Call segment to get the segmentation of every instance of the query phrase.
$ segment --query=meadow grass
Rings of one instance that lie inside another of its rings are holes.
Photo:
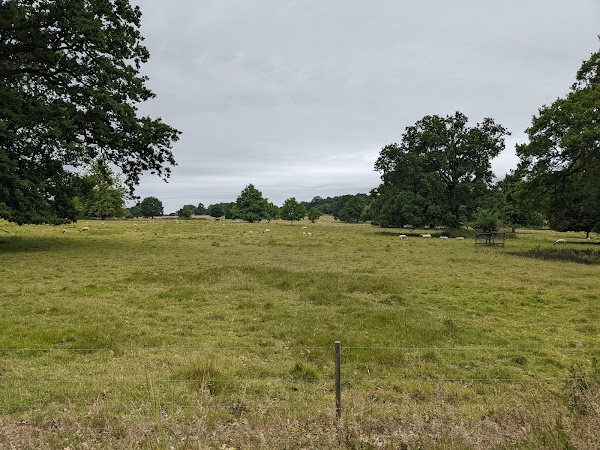
[[[445,447],[482,447],[597,446],[598,400],[594,358],[600,356],[599,265],[531,259],[506,253],[549,248],[558,237],[568,238],[567,248],[597,248],[581,234],[522,229],[501,248],[474,247],[472,238],[463,241],[419,238],[417,229],[408,241],[400,241],[397,235],[408,231],[337,223],[327,216],[319,222],[252,224],[234,221],[169,220],[111,221],[85,221],[63,227],[1,225],[0,241],[0,447],[74,447],[277,448],[300,446],[304,448]],[[343,420],[334,418],[334,341],[342,341]],[[312,236],[303,238],[301,226],[307,226]],[[84,225],[91,227],[88,233],[77,232]]]

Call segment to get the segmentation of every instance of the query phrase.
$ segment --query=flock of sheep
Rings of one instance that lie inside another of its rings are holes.
[[[566,239],[557,239],[553,245],[558,245],[567,243]],[[399,240],[409,240],[408,235],[403,234],[399,235]],[[83,226],[78,232],[87,232],[91,229],[87,226]],[[427,239],[433,238],[431,234],[420,234],[420,237]],[[303,236],[311,237],[313,233],[309,232],[303,231]],[[440,236],[439,239],[447,240],[450,237],[446,236]],[[270,229],[265,229],[262,234],[270,233]],[[456,237],[455,240],[464,240],[464,237]],[[62,228],[61,233],[66,234],[67,230]],[[301,230],[305,230],[308,228],[304,225]],[[253,231],[249,231],[248,234],[253,236]],[[101,222],[101,226],[104,226],[104,222]],[[588,237],[587,240],[589,241],[592,239]],[[137,223],[134,223],[134,226],[137,226]],[[178,219],[176,222],[179,223]]]
[[[311,237],[312,235],[312,233],[310,232],[303,231],[303,236],[306,236]],[[263,234],[266,233],[270,233],[270,229],[265,229],[263,232]],[[249,235],[253,235],[253,231],[252,230],[248,232]],[[308,228],[305,226],[301,228],[303,229],[301,230],[305,230]]]
[[[399,237],[400,240],[409,240],[409,238],[407,235],[403,234],[399,235]],[[421,234],[420,236],[423,238],[428,239],[432,238],[432,235],[430,234]],[[441,236],[438,238],[445,240],[449,239],[449,237],[447,236]],[[463,240],[466,238],[462,237],[457,237],[454,239],[459,240]]]

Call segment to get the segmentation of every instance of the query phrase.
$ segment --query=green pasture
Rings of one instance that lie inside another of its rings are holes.
[[[586,242],[583,234],[521,229],[501,247],[476,247],[470,232],[465,240],[423,239],[414,231],[337,223],[327,216],[316,223],[248,223],[229,221],[155,219],[131,221],[84,221],[63,227],[1,224],[0,265],[0,421],[5,436],[14,436],[26,447],[90,446],[204,448],[242,448],[302,446],[364,448],[426,445],[516,447],[592,443],[576,382],[594,378],[594,358],[600,356],[600,265],[532,259],[506,253],[550,248],[557,238],[567,238],[567,248],[600,250],[598,235]],[[334,418],[334,341],[342,341],[343,416],[339,422]],[[571,421],[557,423],[551,412],[579,415]],[[409,241],[398,240],[399,233],[411,234]],[[453,424],[459,424],[456,433],[444,432]]]

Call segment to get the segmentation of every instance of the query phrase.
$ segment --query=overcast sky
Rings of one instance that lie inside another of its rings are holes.
[[[141,113],[160,118],[183,132],[173,149],[177,163],[168,184],[151,175],[144,176],[136,193],[142,197],[153,195],[162,200],[167,214],[186,204],[233,202],[244,187],[252,182],[269,200],[279,205],[292,195],[298,200],[371,191],[381,181],[373,166],[382,146],[400,141],[405,128],[428,114],[448,115],[460,110],[468,116],[472,125],[490,116],[511,131],[505,150],[492,164],[498,178],[516,166],[515,143],[527,142],[524,132],[538,108],[566,94],[582,61],[600,48],[600,0],[506,0],[499,2],[475,0],[368,0],[135,0],[142,10],[142,33],[152,58],[141,68],[157,98],[140,106]]]

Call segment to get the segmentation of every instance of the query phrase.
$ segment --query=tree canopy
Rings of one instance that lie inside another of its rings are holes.
[[[313,223],[320,218],[322,214],[316,207],[312,207],[308,212],[308,219]]]
[[[179,209],[176,213],[176,215],[180,218],[190,219],[194,213],[196,208],[194,205],[184,205],[183,207]]]
[[[209,211],[209,215],[214,218],[217,219],[225,215],[225,210],[222,204],[215,204],[210,206]]]
[[[588,60],[584,61],[576,76],[576,82],[572,85],[570,93],[564,98],[557,99],[552,105],[541,107],[537,116],[533,116],[532,125],[526,130],[530,143],[516,147],[520,158],[519,171],[527,182],[528,193],[544,211],[552,228],[561,231],[600,231],[600,51],[592,54]]]
[[[249,184],[246,188],[244,188],[238,197],[234,206],[231,212],[234,219],[241,219],[250,222],[258,222],[269,217],[268,212],[268,203],[267,199],[263,198],[262,194],[253,184]]]
[[[175,161],[170,149],[180,133],[157,118],[140,117],[136,108],[139,103],[154,97],[154,93],[146,86],[147,77],[140,75],[140,66],[149,59],[149,52],[142,44],[142,37],[139,31],[141,13],[139,7],[132,7],[127,0],[14,0],[0,2],[0,217],[19,223],[37,223],[60,218],[75,219],[76,213],[72,198],[76,196],[81,171],[76,168],[87,167],[99,156],[123,174],[125,186],[132,192],[144,170],[167,178]]]
[[[163,209],[163,205],[161,201],[155,197],[151,196],[143,199],[139,204],[139,212],[141,216],[146,217],[154,218],[156,216],[160,216],[164,214]]]
[[[296,201],[297,200],[293,197],[287,199],[279,210],[279,215],[281,219],[292,221],[290,222],[301,220],[306,216],[306,207],[302,204]]]
[[[416,226],[432,226],[445,225],[455,227],[475,212],[492,181],[491,160],[504,149],[504,137],[509,134],[506,129],[489,118],[485,118],[482,123],[472,127],[467,127],[468,117],[457,111],[454,116],[441,117],[436,115],[425,117],[406,129],[400,144],[390,144],[383,148],[375,164],[375,170],[381,172],[383,183],[373,191],[374,201],[370,211],[373,223],[383,226],[402,226],[407,223]]]
[[[126,212],[124,207],[127,196],[127,190],[121,182],[119,176],[114,173],[108,166],[104,160],[100,159],[93,162],[88,171],[81,179],[81,187],[79,190],[79,195],[74,199],[75,207],[79,217],[98,217],[103,219],[107,217],[120,217],[124,216]]]

